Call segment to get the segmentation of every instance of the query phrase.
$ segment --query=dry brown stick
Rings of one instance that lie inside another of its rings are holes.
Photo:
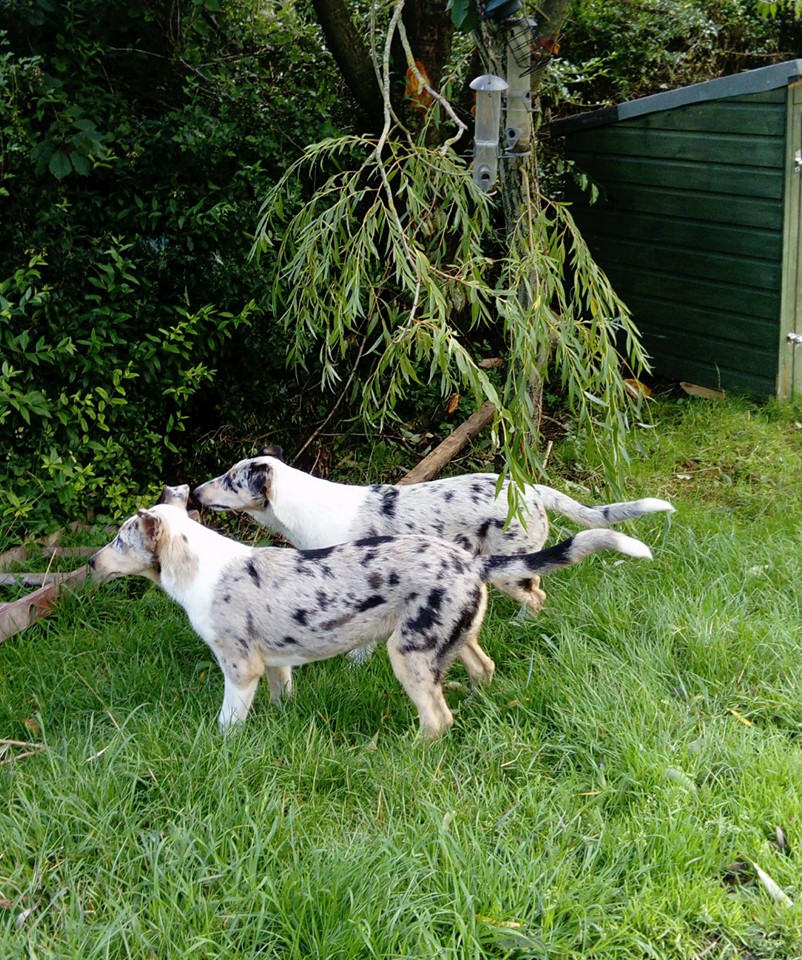
[[[492,402],[487,401],[480,409],[458,427],[407,474],[397,482],[401,484],[409,484],[427,481],[436,476],[442,469],[471,439],[477,435],[493,420],[496,408]]]
[[[71,558],[91,556],[98,548],[81,546],[73,547],[64,547],[42,546],[35,544],[28,544],[13,548],[0,555],[0,570],[4,570],[13,563],[23,562],[35,558],[48,558],[49,564],[55,557],[64,558]]]
[[[0,586],[10,586],[14,585],[33,586],[42,586],[48,583],[57,583],[69,577],[70,573],[52,572],[47,573],[35,572],[25,572],[21,573],[0,573]]]
[[[13,762],[15,762],[24,758],[36,755],[35,749],[30,751],[26,751],[9,757],[0,761],[0,765],[7,765]]]
[[[22,562],[28,560],[28,548],[23,543],[0,554],[0,570],[3,570],[13,563]]]

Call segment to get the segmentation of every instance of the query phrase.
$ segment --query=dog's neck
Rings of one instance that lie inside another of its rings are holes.
[[[368,487],[335,483],[312,476],[277,460],[272,462],[273,476],[270,501],[263,510],[247,511],[257,522],[284,536],[298,549],[309,549],[329,546],[349,540],[354,520],[369,491]]]
[[[184,514],[172,519],[159,545],[157,557],[159,565],[159,583],[163,590],[177,602],[186,608],[195,601],[199,591],[204,594],[216,580],[222,567],[230,560],[243,553],[248,552],[250,548],[203,526]]]

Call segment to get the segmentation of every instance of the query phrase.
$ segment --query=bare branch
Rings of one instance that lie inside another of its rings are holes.
[[[455,113],[448,100],[432,87],[420,71],[416,62],[410,46],[403,20],[398,21],[398,35],[405,54],[409,71],[413,74],[421,89],[425,90],[430,96],[442,106],[457,127],[457,133],[452,137],[446,140],[439,148],[440,152],[444,153],[465,134],[468,128]]]

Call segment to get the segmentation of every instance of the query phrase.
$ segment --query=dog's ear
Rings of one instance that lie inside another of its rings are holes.
[[[269,464],[261,463],[251,463],[248,476],[248,487],[250,492],[257,500],[261,500],[266,507],[272,500],[273,476],[273,469]]]
[[[141,509],[138,511],[139,527],[142,534],[144,544],[147,549],[155,553],[161,530],[161,520],[158,515],[148,510]]]
[[[261,446],[258,451],[258,456],[262,457],[265,456],[271,456],[284,462],[284,456],[282,447],[275,444]]]
[[[185,508],[187,507],[190,491],[189,485],[185,484],[176,486],[164,486],[161,498],[159,502]]]

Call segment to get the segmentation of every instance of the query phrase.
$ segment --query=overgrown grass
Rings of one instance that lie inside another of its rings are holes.
[[[706,958],[748,960],[802,957],[800,830],[802,823],[802,681],[799,668],[802,570],[799,409],[696,401],[660,404],[632,471],[629,495],[668,495],[679,509],[670,523],[654,517],[631,527],[655,548],[653,564],[596,557],[548,581],[547,609],[535,622],[514,622],[515,605],[495,594],[482,641],[499,666],[491,689],[471,694],[460,668],[450,678],[466,684],[448,692],[458,722],[446,740],[427,746],[417,740],[414,713],[382,654],[357,671],[340,659],[300,670],[295,701],[276,711],[261,692],[245,729],[221,738],[214,724],[223,688],[219,671],[176,607],[145,583],[118,582],[67,600],[55,616],[0,647],[0,735],[47,746],[17,760],[25,748],[10,747],[0,768],[0,957],[66,958],[541,958]],[[791,907],[775,903],[755,878],[755,861],[795,900]],[[788,842],[778,850],[777,826]]]

